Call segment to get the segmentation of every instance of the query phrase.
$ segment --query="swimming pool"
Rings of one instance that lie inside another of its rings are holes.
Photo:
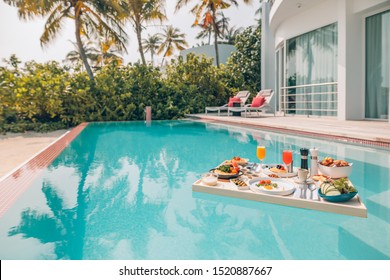
[[[120,123],[90,123],[12,205],[0,219],[0,259],[215,259],[390,259],[390,188],[388,183],[390,178],[390,151],[341,143],[332,143],[327,140],[304,138],[290,135],[229,126],[188,121],[160,121],[147,125],[142,122]],[[255,148],[259,140],[267,147],[266,163],[281,162],[281,151],[284,142],[291,144],[294,150],[294,162],[299,162],[299,147],[318,147],[320,152],[320,157],[329,156],[345,159],[354,163],[354,168],[351,178],[368,209],[367,219],[191,192],[191,185],[200,175],[223,160],[238,155],[256,161]]]

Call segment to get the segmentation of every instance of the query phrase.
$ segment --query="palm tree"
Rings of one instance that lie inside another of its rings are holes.
[[[120,51],[117,47],[115,43],[115,40],[112,38],[103,37],[99,42],[97,57],[96,61],[95,66],[100,66],[106,65],[113,61],[116,61],[120,66],[123,62],[123,58],[119,55]]]
[[[90,79],[94,81],[93,73],[89,64],[88,60],[82,40],[82,35],[89,35],[98,36],[102,34],[107,34],[116,41],[115,42],[120,49],[126,50],[125,46],[126,40],[126,34],[123,30],[121,20],[123,12],[120,5],[121,0],[108,1],[102,0],[54,0],[50,1],[34,0],[27,1],[19,0],[4,0],[5,3],[18,8],[19,17],[24,20],[39,17],[47,17],[43,33],[40,39],[41,46],[45,46],[52,42],[62,29],[66,19],[73,19],[75,23],[75,32],[76,40],[80,56]]]
[[[157,34],[153,35],[149,35],[148,39],[144,39],[143,42],[143,47],[146,53],[147,52],[149,51],[151,54],[151,62],[153,67],[154,65],[154,56],[159,47],[161,43],[161,37]]]
[[[126,0],[127,4],[125,8],[128,18],[132,24],[137,37],[138,45],[139,50],[141,58],[143,64],[146,64],[142,42],[142,38],[141,34],[144,27],[143,24],[150,21],[157,20],[161,22],[166,19],[164,8],[164,2],[166,1],[160,0]]]
[[[217,17],[220,16],[220,19],[217,19],[217,37],[221,39],[225,38],[224,37],[224,33],[228,30],[228,28],[230,18],[223,16],[225,15],[222,12],[218,13]],[[201,30],[196,37],[196,39],[200,39],[208,37],[208,43],[210,46],[211,38],[211,34],[214,32],[213,27],[211,23],[202,23],[197,25],[202,28],[202,32]]]
[[[243,31],[243,28],[235,28],[235,26],[234,26],[230,28],[227,28],[227,31],[225,35],[224,34],[225,43],[233,45],[235,42],[236,37]]]
[[[67,54],[64,61],[76,65],[82,64],[83,62],[81,58],[79,50],[76,42],[71,42],[75,48]],[[95,63],[97,59],[97,55],[98,51],[90,40],[84,46],[85,53],[87,57],[89,63]]]
[[[193,26],[197,26],[201,20],[204,26],[211,25],[213,26],[214,34],[214,42],[215,46],[216,62],[218,68],[219,66],[218,40],[218,34],[217,29],[218,29],[216,17],[217,17],[217,12],[229,8],[232,4],[238,6],[238,0],[196,0],[197,4],[193,7],[191,11],[195,16],[195,20]],[[178,0],[176,7],[176,11],[182,8],[183,6],[188,4],[192,0]],[[252,0],[243,0],[244,3],[248,4],[252,2]]]
[[[171,26],[167,26],[164,30],[164,33],[160,35],[164,38],[164,40],[158,50],[158,54],[160,54],[164,52],[163,58],[161,66],[163,66],[164,61],[165,57],[168,57],[172,55],[175,50],[175,49],[180,50],[184,50],[185,46],[189,46],[185,39],[185,35],[184,33],[180,33],[180,30]]]

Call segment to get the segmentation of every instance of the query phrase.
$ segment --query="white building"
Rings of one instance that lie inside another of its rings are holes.
[[[276,93],[275,106],[278,111],[288,114],[292,114],[324,116],[334,116],[341,120],[354,120],[369,119],[389,121],[390,55],[390,0],[275,0],[262,4],[263,13],[262,18],[262,82],[263,88],[274,88]]]
[[[201,46],[187,49],[180,52],[180,56],[182,56],[185,62],[186,57],[189,53],[193,53],[198,56],[199,56],[203,55],[208,58],[213,58],[213,62],[215,66],[216,64],[215,53],[215,45],[205,45]],[[219,60],[220,64],[226,64],[227,61],[230,56],[236,49],[233,45],[225,44],[218,44],[218,46]]]

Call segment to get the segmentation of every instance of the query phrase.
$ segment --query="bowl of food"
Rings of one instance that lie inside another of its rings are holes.
[[[343,202],[348,201],[354,197],[355,197],[358,192],[347,178],[343,178],[335,180],[330,179],[321,183],[319,190],[318,188],[318,193],[320,197],[328,201],[333,202]]]
[[[237,163],[233,161],[226,161],[217,167],[210,170],[210,172],[215,174],[218,175],[218,178],[223,179],[227,179],[236,178],[242,175],[243,173]]]
[[[343,160],[334,160],[333,158],[327,157],[318,163],[318,167],[320,171],[323,175],[328,176],[331,178],[338,178],[349,177],[352,172],[352,165],[354,164]]]
[[[333,195],[324,195],[319,188],[318,192],[319,196],[324,199],[331,202],[345,202],[350,200],[354,197],[355,197],[358,192],[352,192],[347,194]]]

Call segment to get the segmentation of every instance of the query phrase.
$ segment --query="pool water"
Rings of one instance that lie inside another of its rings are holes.
[[[229,126],[188,121],[160,121],[148,125],[142,122],[120,123],[92,123],[71,143],[0,219],[0,259],[198,259],[390,259],[390,151],[323,140]],[[351,179],[368,209],[368,218],[361,218],[192,192],[191,185],[200,175],[224,160],[238,155],[256,162],[256,148],[258,141],[267,147],[266,163],[280,163],[284,143],[291,144],[294,151],[294,163],[300,163],[299,147],[318,147],[320,158],[330,156],[353,162],[354,167]]]

